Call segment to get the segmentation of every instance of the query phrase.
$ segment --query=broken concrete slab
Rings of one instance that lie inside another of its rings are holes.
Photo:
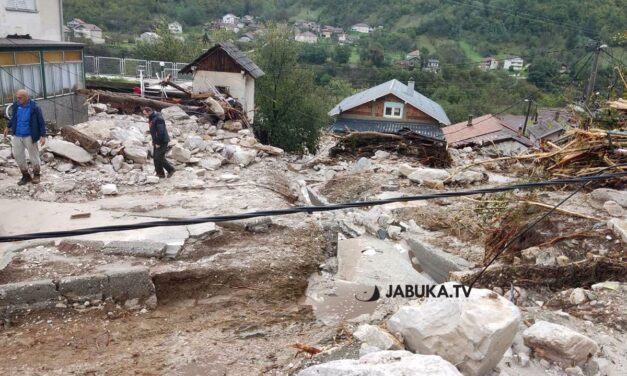
[[[122,255],[140,257],[163,257],[167,246],[167,243],[146,241],[113,241],[106,244],[101,253],[109,254]]]
[[[243,230],[254,233],[268,233],[272,224],[272,219],[269,217],[260,217],[258,218],[253,218],[241,220],[233,221],[229,221],[219,222],[218,226],[229,229],[234,230]]]
[[[54,307],[61,297],[53,280],[39,280],[37,281],[31,281],[0,285],[0,312],[5,311],[9,312],[14,311],[28,309],[44,309]]]
[[[186,226],[188,232],[191,238],[198,239],[202,239],[207,237],[219,231],[216,227],[216,224],[212,222],[207,222],[209,223],[204,223]]]
[[[109,280],[107,276],[103,274],[93,274],[91,275],[72,276],[61,278],[58,282],[58,292],[62,295],[71,303],[98,300],[102,300],[104,295],[105,291],[109,291]]]
[[[376,352],[372,352],[362,356],[358,360],[352,359],[348,359],[336,360],[325,363],[312,366],[299,372],[296,376],[356,376],[395,375],[418,376],[461,376],[462,374],[451,364],[438,356],[414,354],[408,351],[380,351]]]
[[[155,287],[150,276],[147,268],[143,267],[122,267],[113,269],[105,270],[105,274],[109,280],[109,290],[104,292],[105,298],[109,297],[118,302],[125,302],[129,300],[136,300],[141,304],[145,304],[151,308],[156,307],[156,302]]]
[[[421,305],[401,307],[388,321],[388,327],[391,332],[402,336],[407,349],[423,354],[435,354],[454,364],[465,376],[481,376],[490,372],[498,363],[503,355],[511,345],[517,332],[521,319],[520,311],[515,305],[492,291],[484,289],[472,289],[468,298],[431,298]],[[455,294],[453,282],[442,285],[449,295]]]
[[[523,337],[526,345],[535,350],[535,354],[565,365],[571,365],[572,362],[579,364],[583,363],[591,356],[595,355],[599,349],[595,341],[584,335],[564,326],[544,321],[538,321],[523,332]]]
[[[409,261],[406,255],[404,255],[390,243],[367,236],[338,241],[338,269],[337,278],[369,286],[378,286],[386,288],[391,284],[429,284],[430,280],[415,270]]]
[[[407,236],[406,240],[423,270],[426,273],[438,283],[443,283],[448,281],[449,273],[455,271],[460,271],[469,269],[472,265],[466,260],[462,258],[437,249],[425,243],[416,236]]]
[[[46,150],[55,154],[69,159],[78,163],[86,163],[91,162],[92,158],[91,154],[84,149],[72,143],[65,141],[57,139],[50,139],[46,144]]]

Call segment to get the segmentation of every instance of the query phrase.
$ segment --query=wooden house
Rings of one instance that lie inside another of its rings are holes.
[[[251,124],[254,119],[255,98],[255,79],[262,77],[264,73],[260,68],[232,43],[223,42],[217,44],[179,71],[184,74],[193,73],[192,90],[194,94],[211,93],[215,90],[237,99],[241,102]]]
[[[346,98],[332,109],[328,115],[337,117],[332,129],[337,132],[343,132],[347,130],[360,131],[373,131],[385,133],[397,133],[403,130],[408,130],[427,138],[440,141],[444,141],[444,136],[440,126],[449,125],[450,121],[441,106],[437,103],[415,91],[413,80],[406,85],[394,79]]]

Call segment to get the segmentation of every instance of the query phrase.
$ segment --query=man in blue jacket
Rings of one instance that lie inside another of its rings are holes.
[[[153,145],[153,160],[156,173],[158,177],[162,178],[166,177],[165,173],[167,172],[167,177],[169,178],[174,174],[175,169],[167,160],[165,156],[168,150],[168,144],[170,140],[166,127],[165,121],[160,114],[149,107],[144,107],[142,111],[144,115],[148,118],[150,132]]]
[[[37,185],[40,181],[40,164],[39,151],[37,142],[44,146],[46,133],[44,118],[41,109],[36,102],[30,99],[25,89],[21,89],[16,92],[17,101],[12,105],[12,116],[7,127],[4,131],[4,137],[10,131],[13,136],[12,141],[13,155],[22,174],[22,178],[17,185],[24,185],[30,182]],[[33,172],[33,176],[30,175],[27,164],[25,151],[28,151],[29,158]]]

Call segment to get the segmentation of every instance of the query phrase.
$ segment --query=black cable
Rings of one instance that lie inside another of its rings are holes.
[[[172,220],[156,221],[124,225],[105,226],[64,231],[56,231],[4,236],[0,237],[0,243],[37,239],[67,237],[97,233],[122,231],[158,227],[189,225],[211,222],[222,222],[269,216],[277,216],[301,213],[311,213],[372,206],[400,202],[406,202],[426,200],[438,198],[459,197],[465,196],[525,189],[531,189],[540,187],[565,185],[583,182],[605,180],[614,178],[627,177],[627,171],[612,174],[587,176],[575,178],[559,179],[537,182],[516,184],[507,186],[471,190],[442,192],[415,196],[409,196],[380,200],[353,202],[323,206],[310,206],[252,212],[233,215],[206,217]]]

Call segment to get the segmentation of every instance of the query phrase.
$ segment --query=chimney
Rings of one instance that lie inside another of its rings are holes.
[[[554,117],[554,121],[558,121],[560,116],[560,111],[556,111]]]
[[[473,116],[471,115],[469,115],[468,118],[467,126],[472,126],[473,124],[472,125]]]
[[[412,95],[414,95],[413,94],[415,90],[415,83],[413,78],[410,78],[408,82],[407,89],[407,94]]]

